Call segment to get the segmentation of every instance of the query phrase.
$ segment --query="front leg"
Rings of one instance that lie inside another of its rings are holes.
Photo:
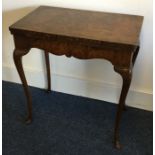
[[[132,62],[132,66],[130,67],[134,67],[137,56],[140,48],[141,47],[137,46],[135,52],[133,53]],[[125,110],[126,112],[127,108],[125,104],[124,104],[123,110]]]
[[[119,73],[122,77],[123,81],[122,89],[119,101],[116,117],[115,124],[114,139],[114,143],[116,148],[119,149],[121,148],[119,137],[119,132],[120,124],[121,116],[123,111],[124,105],[125,107],[125,102],[128,91],[130,86],[132,75],[132,69],[130,68],[124,68],[114,67],[115,71]]]
[[[32,101],[31,96],[29,91],[27,82],[25,76],[22,64],[22,56],[28,53],[29,51],[29,49],[15,49],[13,55],[15,65],[19,75],[24,88],[24,90],[26,97],[27,101],[28,115],[26,119],[26,123],[31,123],[32,119]]]

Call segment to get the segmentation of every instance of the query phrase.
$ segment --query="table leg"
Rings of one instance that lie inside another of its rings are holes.
[[[48,87],[47,91],[50,92],[51,90],[51,81],[50,70],[50,66],[49,53],[46,51],[44,51],[45,58],[46,66],[47,79],[48,83]]]
[[[134,65],[136,60],[140,47],[138,45],[135,52],[134,51],[132,62],[134,67]]]
[[[141,47],[137,46],[136,50],[133,55],[132,64],[134,66],[136,59],[140,48]],[[124,104],[123,110],[126,111],[127,109],[126,105]]]
[[[29,51],[29,49],[22,49],[24,50],[15,49],[13,55],[15,65],[19,75],[24,88],[24,90],[26,97],[27,101],[28,115],[26,119],[26,122],[27,124],[31,123],[32,119],[32,99],[29,91],[27,82],[25,76],[22,63],[22,56],[28,53]]]
[[[123,81],[122,89],[120,97],[117,111],[115,123],[114,139],[115,148],[116,147],[118,149],[122,148],[121,147],[119,137],[119,133],[120,123],[121,117],[125,103],[125,100],[130,86],[132,75],[132,70],[130,69],[123,69],[115,67],[114,66],[115,71],[119,73],[122,77]]]

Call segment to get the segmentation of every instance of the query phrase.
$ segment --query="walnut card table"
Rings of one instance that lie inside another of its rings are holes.
[[[32,103],[31,96],[29,91],[22,64],[22,57],[28,53],[31,48],[38,48],[43,50],[45,55],[46,65],[47,71],[48,91],[52,90],[51,89],[50,71],[49,58],[49,53],[57,55],[65,55],[68,57],[72,56],[81,59],[92,59],[96,58],[105,59],[110,61],[114,67],[114,70],[122,76],[123,82],[122,89],[118,106],[116,117],[114,133],[114,143],[116,148],[120,148],[119,135],[119,130],[121,117],[123,110],[125,106],[125,100],[130,86],[132,74],[132,70],[139,50],[139,36],[143,20],[143,17],[141,16],[122,14],[78,10],[45,6],[41,6],[23,18],[12,25],[9,28],[14,37],[15,49],[13,54],[14,62],[22,82],[27,99],[28,112],[28,116],[26,122],[30,123],[32,119]]]

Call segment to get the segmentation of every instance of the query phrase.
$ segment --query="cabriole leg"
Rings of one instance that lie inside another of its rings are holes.
[[[114,67],[115,71],[119,73],[122,77],[123,81],[122,89],[119,101],[116,117],[115,123],[114,138],[114,143],[116,148],[119,149],[121,148],[119,136],[120,136],[119,134],[120,122],[124,106],[125,106],[125,102],[128,91],[130,86],[132,75],[132,69],[126,69]]]
[[[25,96],[26,94],[27,104],[28,112],[26,120],[26,123],[29,123],[27,124],[31,123],[32,119],[32,101],[30,93],[28,87],[24,72],[22,62],[22,56],[28,53],[29,51],[29,49],[15,49],[13,55],[15,65],[19,75],[24,88]]]

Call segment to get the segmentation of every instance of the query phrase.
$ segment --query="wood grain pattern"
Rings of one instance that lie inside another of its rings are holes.
[[[118,106],[115,124],[114,135],[114,143],[116,148],[119,149],[121,148],[119,137],[120,122],[123,109],[125,106],[125,102],[126,98],[130,85],[132,77],[132,72],[135,61],[139,51],[139,36],[143,18],[142,16],[120,14],[100,12],[86,11],[69,9],[52,7],[42,6],[26,16],[22,19],[18,21],[9,28],[14,37],[15,48],[14,53],[14,61],[18,72],[24,87],[25,93],[27,97],[28,112],[28,116],[27,123],[31,122],[32,118],[32,105],[31,96],[29,92],[28,87],[24,73],[21,60],[23,56],[29,52],[31,48],[37,48],[45,50],[45,57],[47,72],[48,90],[52,89],[51,88],[49,54],[50,53],[60,56],[65,54],[68,58],[72,56],[81,59],[93,59],[97,58],[109,60],[112,64],[114,66],[114,70],[121,75],[123,82],[122,89]]]
[[[10,29],[12,33],[16,33],[17,28],[22,34],[26,32],[28,33],[25,35],[31,35],[31,33],[38,33],[38,35],[46,34],[48,36],[54,35],[59,36],[63,36],[71,38],[77,38],[81,39],[82,38],[88,40],[95,40],[101,42],[108,42],[126,44],[133,45],[137,45],[138,43],[139,34],[143,18],[142,16],[119,14],[101,12],[89,11],[76,10],[70,9],[60,8],[44,6],[41,6],[31,13],[11,26]]]

